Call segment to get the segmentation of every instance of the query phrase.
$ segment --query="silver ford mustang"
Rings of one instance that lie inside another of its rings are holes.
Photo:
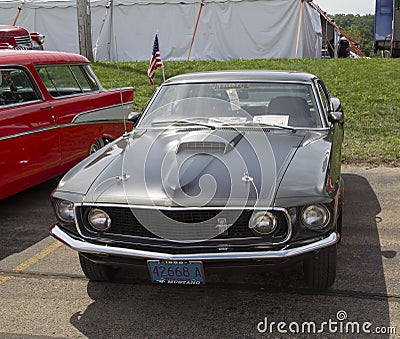
[[[341,235],[342,223],[343,181],[340,172],[344,119],[340,100],[331,97],[323,82],[312,74],[286,71],[221,71],[180,75],[165,81],[156,91],[142,114],[134,113],[129,117],[135,124],[134,129],[87,158],[67,173],[51,196],[58,221],[51,229],[51,235],[78,251],[82,269],[89,280],[110,280],[120,265],[147,265],[150,279],[155,283],[178,284],[201,284],[205,282],[208,269],[215,267],[240,267],[281,265],[295,261],[302,262],[305,280],[312,289],[330,288],[336,278],[336,247]]]

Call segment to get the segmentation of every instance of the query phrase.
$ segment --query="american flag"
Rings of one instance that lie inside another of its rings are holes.
[[[153,45],[153,49],[147,73],[151,84],[154,84],[154,77],[155,71],[157,67],[162,67],[163,65],[160,54],[159,47],[158,39],[158,35],[156,33]]]

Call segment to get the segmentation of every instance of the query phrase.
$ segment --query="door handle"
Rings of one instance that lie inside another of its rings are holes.
[[[44,106],[40,107],[40,110],[47,110],[45,109],[49,110],[53,108],[53,106],[51,105],[46,105],[48,106]]]

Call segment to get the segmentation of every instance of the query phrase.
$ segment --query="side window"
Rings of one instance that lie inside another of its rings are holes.
[[[37,68],[38,73],[51,96],[55,97],[66,96],[79,93],[83,93],[77,82],[70,69],[68,65],[56,65],[54,66],[43,66]]]
[[[94,91],[99,90],[99,87],[96,81],[87,70],[85,66],[74,65],[70,67],[76,79],[84,92],[90,92]]]
[[[35,101],[40,100],[40,97],[32,82],[24,70],[16,68],[14,69],[8,68],[6,69],[0,69],[0,107],[3,106],[15,104],[27,103]]]
[[[95,79],[87,71],[85,66],[79,65],[52,65],[50,66],[40,66],[36,68],[37,71],[48,91],[52,97],[60,97],[90,92],[100,89]]]
[[[319,96],[321,104],[323,107],[325,115],[329,112],[330,108],[330,102],[327,94],[324,88],[324,85],[319,82],[317,84],[317,89]]]

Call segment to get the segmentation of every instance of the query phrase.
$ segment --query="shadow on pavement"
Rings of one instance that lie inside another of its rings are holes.
[[[389,310],[376,217],[380,210],[380,203],[365,177],[345,173],[345,198],[343,239],[338,251],[338,271],[336,283],[330,291],[320,293],[307,290],[301,280],[299,266],[279,272],[250,274],[237,273],[228,275],[219,274],[208,277],[208,284],[203,287],[191,287],[155,286],[148,282],[148,274],[144,271],[123,271],[118,280],[113,283],[88,283],[87,292],[94,301],[81,313],[74,313],[69,322],[88,338],[109,337],[242,337],[251,338],[260,336],[256,326],[261,322],[260,330],[264,328],[265,318],[268,323],[275,322],[275,327],[266,330],[265,335],[296,337],[300,336],[289,332],[289,323],[295,331],[298,323],[301,337],[312,337],[312,325],[305,325],[306,330],[302,332],[301,328],[304,322],[313,322],[316,326],[315,331],[322,330],[322,337],[344,337],[347,331],[353,334],[348,337],[353,337],[357,330],[361,337],[365,336],[365,328],[373,333],[377,331],[376,327],[390,327]],[[288,334],[281,334],[276,328],[278,322],[285,322]],[[389,338],[388,334],[377,336],[381,338]],[[332,327],[328,329],[328,324],[333,322]]]
[[[1,222],[0,233],[0,260],[4,259],[12,254],[21,252],[49,235],[48,231],[55,219],[49,196],[57,184],[60,178],[56,178],[9,197],[0,201],[0,218]]]

